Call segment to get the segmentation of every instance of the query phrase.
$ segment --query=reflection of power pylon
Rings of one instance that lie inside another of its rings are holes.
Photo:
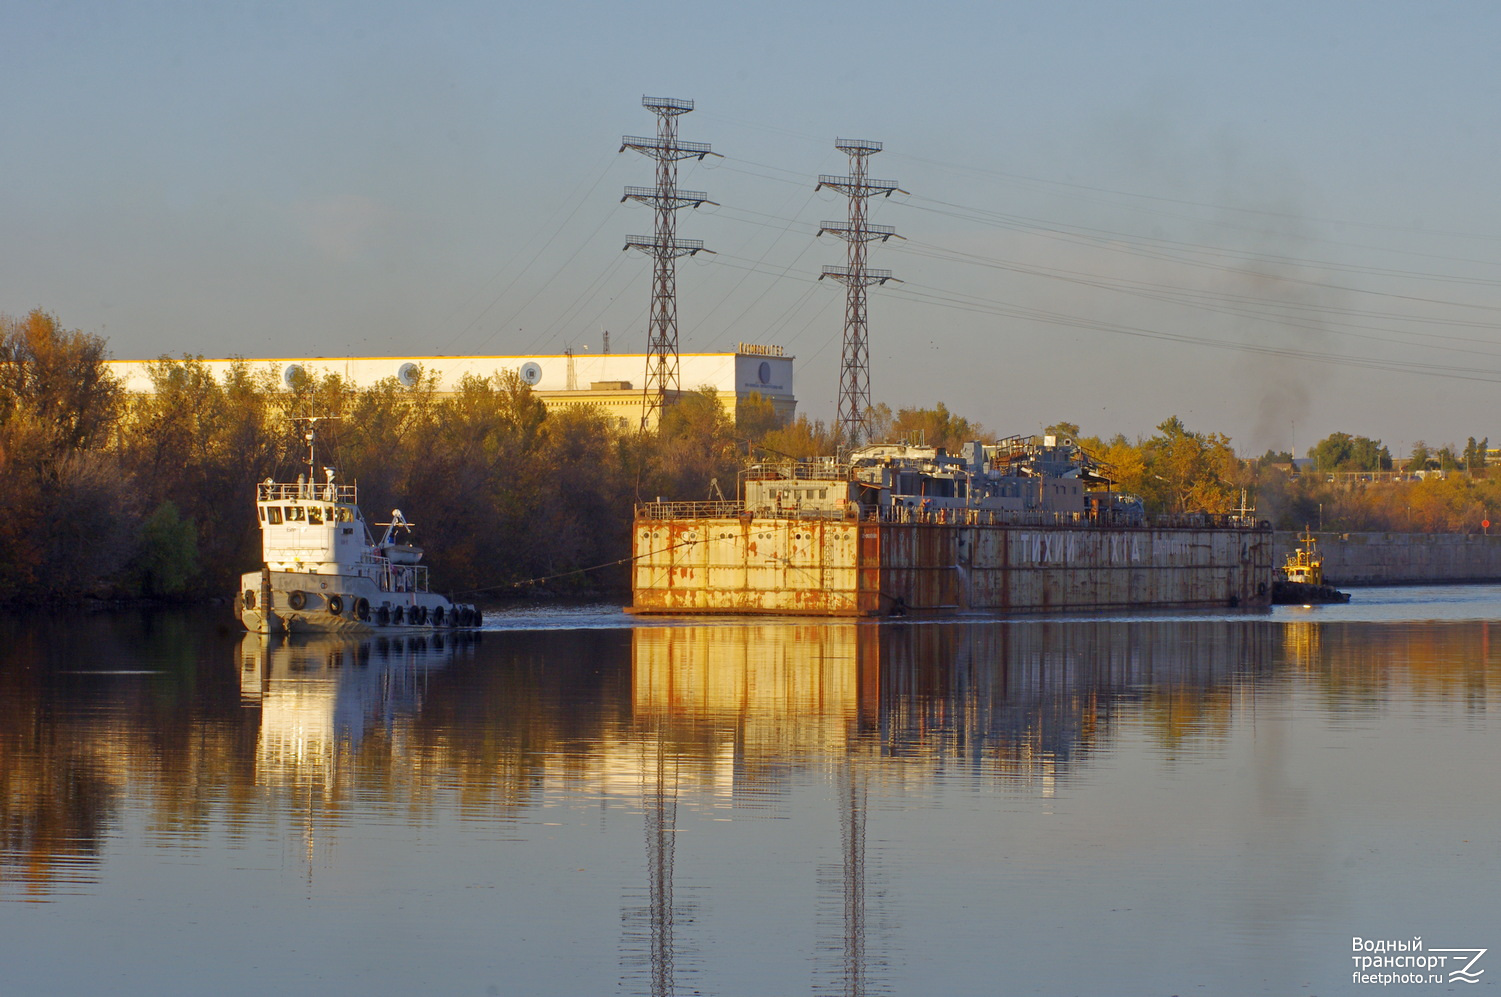
[[[644,904],[626,906],[623,917],[626,936],[625,950],[633,952],[644,965],[646,990],[652,997],[670,997],[677,992],[676,979],[678,957],[675,927],[676,918],[682,913],[674,899],[674,868],[677,794],[677,760],[665,743],[665,733],[659,728],[654,735],[655,759],[643,758],[641,791],[648,867],[648,886]]]
[[[674,992],[673,959],[673,867],[675,850],[676,788],[675,772],[669,777],[665,752],[659,739],[658,743],[654,784],[648,786],[645,795],[645,815],[646,841],[649,859],[651,994],[655,997],[670,997]]]
[[[867,772],[861,759],[849,754],[840,762],[835,776],[840,828],[840,864],[829,863],[820,870],[819,948],[821,957],[813,992],[820,997],[863,997],[887,991],[873,976],[883,963],[879,953],[871,957],[869,916],[874,915],[879,935],[880,909],[870,913],[866,859]]]
[[[884,943],[887,927],[883,914],[884,898],[878,866],[874,876],[867,868],[866,821],[870,772],[869,738],[880,736],[882,643],[872,633],[857,642],[855,661],[855,709],[846,732],[845,750],[835,772],[840,828],[840,864],[821,869],[820,934],[825,941],[819,947],[825,960],[814,986],[814,994],[861,997],[890,992],[883,979]],[[877,885],[870,890],[872,877]]]
[[[865,858],[865,833],[866,789],[865,773],[847,758],[840,772],[841,824],[841,842],[843,847],[844,895],[844,957],[842,993],[852,997],[866,993]]]

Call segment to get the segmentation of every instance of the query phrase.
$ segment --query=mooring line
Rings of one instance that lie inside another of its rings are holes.
[[[603,569],[631,562],[686,546],[690,546],[700,542],[696,539],[681,541],[666,548],[662,548],[600,564],[515,582],[456,591],[455,595],[467,595],[533,586],[544,582]]]

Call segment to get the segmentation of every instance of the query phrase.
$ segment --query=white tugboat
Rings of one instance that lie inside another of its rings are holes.
[[[478,626],[482,615],[474,605],[458,604],[429,590],[427,568],[419,563],[424,551],[409,542],[411,526],[399,510],[394,510],[381,539],[375,542],[357,504],[357,486],[336,483],[334,468],[324,468],[325,482],[316,482],[315,435],[310,427],[308,472],[292,483],[263,482],[257,486],[257,514],[263,542],[262,569],[244,574],[235,601],[235,613],[247,630],[260,633],[405,631]]]

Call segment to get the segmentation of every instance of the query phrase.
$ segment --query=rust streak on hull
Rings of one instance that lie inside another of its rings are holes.
[[[1261,606],[1269,604],[1272,573],[1271,532],[1266,527],[1224,528],[916,522],[738,516],[721,518],[637,519],[633,536],[633,614],[772,614],[856,617],[906,613],[921,615],[1187,607]]]

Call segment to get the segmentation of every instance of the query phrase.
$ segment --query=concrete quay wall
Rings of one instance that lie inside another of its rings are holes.
[[[1336,585],[1378,585],[1501,581],[1501,535],[1456,534],[1352,533],[1314,532],[1318,551],[1324,556],[1324,572],[1327,582]],[[1297,545],[1299,532],[1275,531],[1273,539],[1274,565],[1280,567],[1289,552]]]

